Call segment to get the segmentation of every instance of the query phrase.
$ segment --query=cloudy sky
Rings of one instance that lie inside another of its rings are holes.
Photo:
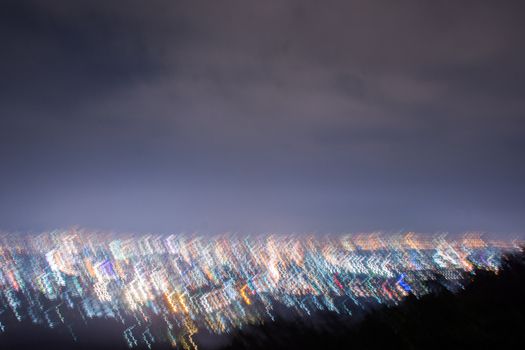
[[[316,1],[312,0],[176,1],[30,1],[8,0],[0,2],[0,230],[35,231],[79,225],[90,228],[138,232],[336,232],[417,230],[425,232],[478,230],[501,233],[522,233],[525,226],[525,33],[524,8],[522,1]]]

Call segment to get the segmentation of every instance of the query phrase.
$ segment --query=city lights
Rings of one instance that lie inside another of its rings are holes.
[[[245,325],[271,321],[276,315],[275,305],[284,305],[287,311],[298,316],[307,317],[317,310],[329,310],[337,313],[351,315],[353,310],[373,303],[396,304],[410,293],[418,297],[432,292],[430,280],[452,291],[464,288],[469,275],[480,269],[497,272],[501,265],[502,254],[520,249],[518,245],[499,241],[488,241],[475,234],[468,234],[456,239],[439,236],[416,235],[412,233],[396,235],[367,234],[334,236],[294,235],[262,235],[252,236],[230,235],[209,236],[187,235],[124,235],[93,233],[81,230],[70,230],[31,235],[5,235],[0,238],[0,332],[9,332],[9,328],[1,322],[3,313],[10,312],[20,321],[24,319],[53,328],[70,325],[64,311],[76,312],[84,319],[112,318],[124,325],[123,339],[131,348],[140,345],[149,347],[156,342],[169,342],[173,347],[196,348],[193,336],[203,329],[216,334],[228,333]],[[161,326],[149,327],[152,319],[161,320]],[[71,336],[75,339],[75,329],[70,327]]]

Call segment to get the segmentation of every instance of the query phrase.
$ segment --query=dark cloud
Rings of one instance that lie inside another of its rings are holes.
[[[521,155],[525,138],[524,102],[525,82],[522,6],[520,2],[463,1],[447,3],[428,1],[375,2],[365,1],[223,1],[219,2],[171,1],[92,1],[85,3],[59,1],[4,1],[0,6],[0,71],[4,83],[0,88],[0,160],[2,167],[0,186],[0,225],[7,229],[41,229],[78,224],[93,227],[138,231],[149,230],[345,231],[385,229],[435,231],[482,230],[519,233],[524,223],[525,168]]]

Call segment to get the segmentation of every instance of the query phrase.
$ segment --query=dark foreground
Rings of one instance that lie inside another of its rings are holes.
[[[504,269],[497,275],[482,271],[478,272],[466,289],[458,294],[452,294],[444,290],[437,294],[418,299],[410,297],[399,306],[378,308],[361,317],[343,319],[334,314],[328,313],[314,315],[315,321],[306,323],[293,320],[282,319],[260,326],[249,327],[238,332],[231,338],[206,336],[196,339],[202,348],[223,349],[367,349],[371,348],[416,349],[430,348],[437,349],[473,348],[484,349],[522,348],[525,344],[525,254],[506,259]],[[13,322],[6,333],[0,333],[0,349],[128,349],[123,341],[121,332],[114,332],[114,324],[110,321],[98,320],[88,324],[75,343],[65,329],[51,330],[26,323]],[[169,344],[155,345],[154,349],[170,349]]]
[[[452,294],[445,290],[436,295],[430,295],[418,300],[414,297],[410,297],[398,307],[376,309],[358,322],[342,322],[332,315],[326,315],[325,322],[317,326],[307,326],[303,324],[285,321],[281,321],[239,332],[228,349],[367,349],[371,348],[416,349],[440,348],[444,349],[467,348],[488,349],[523,348],[525,342],[525,255],[506,258],[504,269],[497,275],[482,271],[478,273],[464,291],[457,294]]]

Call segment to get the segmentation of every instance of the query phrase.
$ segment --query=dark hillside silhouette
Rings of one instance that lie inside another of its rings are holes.
[[[323,323],[319,325],[283,320],[239,331],[229,349],[367,349],[371,348],[418,349],[439,348],[443,349],[460,348],[494,349],[521,348],[525,343],[525,272],[524,255],[505,257],[504,268],[497,275],[484,271],[478,271],[464,291],[456,294],[443,290],[434,295],[429,295],[419,299],[411,296],[399,306],[379,308],[366,315],[361,322],[343,322],[332,314],[326,314]]]

